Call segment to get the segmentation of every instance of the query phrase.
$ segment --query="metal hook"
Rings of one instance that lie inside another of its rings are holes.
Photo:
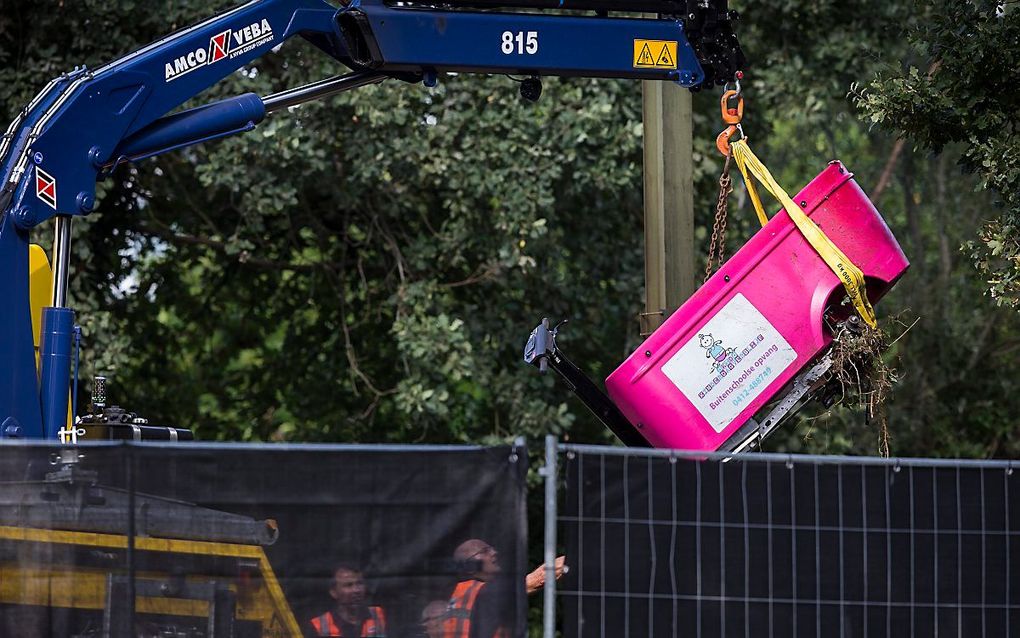
[[[725,129],[717,136],[716,143],[717,148],[724,157],[731,154],[730,146],[732,142],[732,138],[735,133],[740,133],[740,139],[744,139],[744,136],[741,125],[739,124],[732,124]]]

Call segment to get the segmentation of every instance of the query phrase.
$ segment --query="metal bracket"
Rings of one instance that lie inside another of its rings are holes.
[[[544,318],[541,323],[532,331],[524,350],[524,359],[526,363],[537,366],[542,373],[550,366],[564,381],[568,387],[598,419],[602,421],[624,444],[630,447],[650,447],[650,443],[639,433],[640,424],[635,428],[619,409],[599,387],[579,368],[564,356],[556,343],[556,337],[559,329],[566,323],[566,319],[550,331],[548,318]]]
[[[136,578],[134,582],[134,593],[136,597],[157,598],[169,598],[208,601],[209,613],[205,629],[207,638],[220,638],[235,636],[236,593],[227,586],[215,581],[193,582],[177,579],[160,581],[156,580]],[[103,637],[110,637],[135,635],[132,630],[134,606],[128,598],[130,590],[128,576],[109,574],[107,578],[107,593],[103,625]]]
[[[790,389],[772,410],[760,420],[750,419],[724,446],[720,447],[720,451],[730,451],[737,453],[760,447],[761,443],[788,417],[797,411],[806,395],[816,388],[817,382],[827,374],[833,363],[831,353],[826,353],[815,365],[795,377],[791,382]]]

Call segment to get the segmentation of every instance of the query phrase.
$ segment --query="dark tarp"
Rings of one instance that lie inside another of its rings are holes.
[[[106,611],[84,601],[90,592],[76,592],[77,602],[69,602],[74,583],[60,580],[59,574],[103,574],[122,581],[134,574],[138,597],[159,587],[172,589],[189,578],[232,589],[239,611],[247,604],[240,594],[252,565],[220,555],[229,552],[211,544],[210,557],[91,546],[77,538],[74,542],[27,541],[19,530],[51,529],[148,538],[173,538],[263,547],[290,609],[302,628],[334,604],[329,594],[333,565],[350,562],[361,569],[366,588],[365,605],[384,609],[389,636],[417,636],[421,609],[431,600],[447,600],[466,565],[453,562],[454,549],[465,540],[479,538],[495,547],[506,583],[502,612],[513,636],[523,636],[526,605],[522,584],[526,565],[525,477],[528,463],[523,451],[510,448],[247,445],[187,444],[172,446],[147,444],[83,446],[79,463],[60,464],[60,446],[4,445],[0,459],[0,574],[14,590],[65,583],[64,593],[24,594],[37,603],[48,596],[51,604],[16,604],[0,580],[0,634],[14,636],[101,636]],[[203,619],[137,613],[134,633],[153,636],[161,627],[172,627],[182,635],[207,636],[214,632]],[[238,621],[235,635],[271,635],[270,629]],[[38,573],[48,569],[58,575],[40,586]]]

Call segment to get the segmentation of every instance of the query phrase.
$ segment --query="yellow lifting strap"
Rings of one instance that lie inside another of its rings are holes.
[[[734,159],[743,177],[760,223],[764,226],[768,220],[759,195],[751,178],[752,174],[780,202],[801,233],[841,281],[854,306],[867,325],[873,328],[877,328],[877,320],[873,309],[867,297],[864,274],[823,232],[806,214],[776,181],[770,172],[748,147],[745,138],[731,142],[730,148]]]

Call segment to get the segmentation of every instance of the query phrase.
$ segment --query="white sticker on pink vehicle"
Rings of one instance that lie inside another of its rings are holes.
[[[797,353],[773,326],[743,295],[738,293],[662,366],[662,371],[690,401],[717,432],[721,432],[778,377],[797,359]]]

